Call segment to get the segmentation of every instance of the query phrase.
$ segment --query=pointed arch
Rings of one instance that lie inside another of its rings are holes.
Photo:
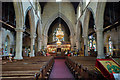
[[[25,12],[24,23],[25,25],[26,15],[29,13],[27,12],[33,8],[31,7],[30,5]]]
[[[31,36],[35,36],[36,29],[35,22],[35,17],[33,9],[32,8],[28,11],[30,23],[30,30]]]
[[[68,26],[70,30],[71,35],[72,37],[75,33],[74,28],[70,20],[68,20],[66,16],[61,13],[57,13],[50,18],[45,26],[45,27],[43,31],[44,35],[47,35],[49,28],[52,23],[55,19],[59,17],[63,19],[66,23]],[[62,15],[60,16],[57,15]]]
[[[95,21],[95,16],[93,11],[90,7],[88,8],[87,9],[85,15],[83,26],[84,26],[83,29],[84,37],[87,37],[88,35],[88,27],[89,29],[88,25],[89,27],[90,14],[94,15],[93,16],[94,21]],[[94,22],[94,23],[95,23],[96,22]]]
[[[66,23],[68,26],[70,30],[70,36],[71,46],[73,47],[75,44],[75,40],[73,40],[75,36],[74,37],[75,34],[74,27],[70,20],[63,14],[59,12],[60,13],[57,13],[50,18],[46,24],[43,31],[44,38],[45,44],[46,42],[45,47],[47,44],[47,34],[50,26],[55,19],[59,17],[63,19]],[[60,15],[62,16],[59,16]]]

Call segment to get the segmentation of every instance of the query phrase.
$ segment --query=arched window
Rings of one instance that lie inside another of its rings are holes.
[[[96,50],[96,44],[95,37],[92,35],[88,37],[88,41],[89,39],[88,44],[88,51],[92,50],[92,48],[95,52]]]
[[[5,43],[5,53],[7,53],[8,43],[8,38],[6,38]]]
[[[10,40],[8,36],[7,36],[5,40],[5,53],[3,54],[8,55],[10,52]]]
[[[111,38],[110,36],[109,38],[109,42],[108,40],[109,46],[109,52],[112,53],[113,49]]]

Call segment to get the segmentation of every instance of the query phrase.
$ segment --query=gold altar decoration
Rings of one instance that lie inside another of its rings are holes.
[[[57,45],[61,45],[61,43],[59,39],[58,39],[57,43],[56,41]]]

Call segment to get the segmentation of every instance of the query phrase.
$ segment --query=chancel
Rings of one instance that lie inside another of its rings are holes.
[[[26,1],[21,0],[13,1],[12,0],[7,2],[3,1],[0,1],[0,57],[1,67],[0,68],[1,74],[0,78],[3,80],[18,80],[16,79],[25,80],[39,80],[43,79],[50,80],[55,79],[55,80],[59,79],[62,80],[66,79],[75,80],[82,80],[80,79],[87,80],[120,80],[120,22],[120,2],[114,2],[107,0],[103,1],[103,0],[94,1],[90,0],[48,0],[49,1],[43,0],[24,0]]]

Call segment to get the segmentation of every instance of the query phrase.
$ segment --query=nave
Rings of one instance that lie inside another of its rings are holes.
[[[0,15],[0,58],[1,63],[0,72],[2,73],[0,77],[4,80],[14,80],[19,79],[24,80],[29,79],[27,80],[52,79],[77,79],[81,79],[86,80],[84,79],[93,80],[106,80],[104,79],[112,80],[116,80],[120,79],[120,21],[120,2],[108,2],[108,0],[104,2],[99,1],[92,2],[92,0],[82,0],[77,2],[73,2],[70,0],[67,2],[62,1],[58,2],[57,1],[51,2],[44,0],[44,2],[37,0],[26,0],[25,3],[24,0],[20,0],[17,2],[0,2],[0,13],[2,9],[2,15]]]
[[[96,57],[73,57],[75,56],[71,57],[53,57],[49,56],[49,57],[38,56],[38,57],[29,58],[27,57],[23,60],[13,60],[13,62],[11,62],[7,60],[3,60],[2,63],[2,77],[1,75],[2,80],[17,80],[15,79],[24,80],[37,80],[41,79],[52,80],[60,79],[58,80],[76,80],[80,79],[85,80],[107,80],[102,74],[95,66],[96,62]],[[118,60],[119,62],[119,59]]]

